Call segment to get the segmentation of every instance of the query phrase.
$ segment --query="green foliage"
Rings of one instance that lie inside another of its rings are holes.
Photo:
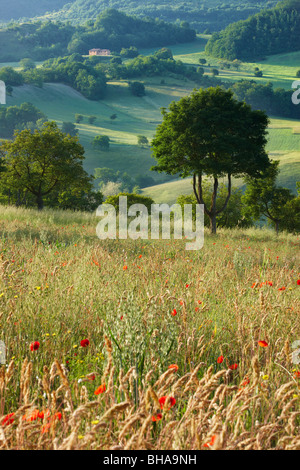
[[[63,122],[62,127],[62,132],[71,136],[76,136],[78,133],[78,131],[76,127],[73,123],[69,122]]]
[[[254,109],[258,109],[266,111],[269,115],[287,117],[297,119],[299,119],[299,108],[292,103],[290,91],[285,90],[281,88],[274,89],[272,83],[270,82],[266,84],[257,83],[253,80],[240,80],[231,86],[232,91],[234,92],[234,96],[240,101],[245,101]]]
[[[151,2],[146,2],[142,0],[129,0],[125,2],[124,0],[81,0],[70,0],[59,13],[47,14],[47,18],[58,18],[63,21],[70,21],[74,23],[82,23],[87,20],[92,23],[100,11],[104,10],[108,7],[120,9],[128,14],[141,18],[150,17],[154,19],[159,18],[164,21],[172,22],[184,28],[191,27],[208,35],[211,31],[218,31],[232,22],[247,18],[252,14],[256,13],[263,8],[276,5],[277,0],[209,0],[209,2],[201,0],[176,0],[176,2],[168,0],[155,0]],[[53,7],[48,5],[49,0],[29,0],[24,9],[20,8],[22,4],[26,0],[12,0],[15,8],[10,8],[10,3],[5,4],[4,11],[5,19],[18,18],[23,15],[25,9],[28,15],[35,16],[37,8],[39,15],[44,8],[45,12],[58,7],[55,5],[63,0],[54,0]],[[8,9],[10,13],[6,15]]]
[[[233,99],[233,93],[217,87],[204,90],[195,91],[190,95],[170,104],[169,111],[162,109],[163,121],[158,127],[152,145],[154,156],[158,163],[153,170],[170,174],[178,174],[182,177],[193,176],[194,182],[194,192],[199,204],[204,204],[205,213],[210,217],[212,233],[216,231],[216,216],[226,208],[231,194],[231,177],[248,175],[253,177],[259,175],[260,171],[269,166],[269,160],[265,150],[268,121],[266,114],[260,111],[253,111],[250,106]],[[218,191],[218,178],[228,176],[228,194],[224,205],[219,211],[216,207],[216,202]],[[213,196],[209,208],[203,200],[202,175],[213,176],[214,182]]]
[[[93,139],[92,144],[93,148],[97,150],[109,150],[110,142],[110,140],[108,136],[104,135],[105,136],[97,136]]]
[[[243,193],[241,189],[236,188],[232,188],[231,196],[226,208],[224,211],[217,215],[216,220],[217,228],[246,228],[252,226],[253,222],[250,216],[244,214],[243,199]],[[177,202],[183,209],[185,204],[193,204],[193,217],[195,220],[196,214],[195,208],[197,203],[196,195],[192,194],[190,195],[182,195],[177,198]],[[227,195],[227,188],[225,184],[221,184],[219,188],[219,193],[216,202],[216,207],[218,211],[224,206]],[[203,185],[203,199],[207,205],[208,205],[213,195],[212,188],[207,180]],[[204,219],[205,226],[210,227],[210,222],[209,217],[205,214]]]
[[[143,146],[141,147],[146,146],[150,145],[149,144],[149,142],[147,138],[148,137],[146,137],[142,135],[138,135],[137,137],[138,143],[138,145]]]
[[[145,87],[143,83],[135,81],[135,82],[130,83],[129,87],[130,89],[130,91],[133,96],[142,97],[146,94],[145,89]]]
[[[283,222],[283,226],[295,229],[299,226],[299,213],[292,212],[299,207],[299,203],[290,190],[276,186],[276,181],[279,171],[279,161],[273,161],[270,167],[262,173],[260,178],[247,179],[247,188],[242,200],[244,207],[244,214],[251,217],[257,221],[262,215],[267,219],[276,227],[276,232],[280,229]],[[287,217],[286,223],[284,224],[285,217]]]
[[[38,127],[38,123],[42,121],[39,120],[46,120],[46,117],[43,113],[30,103],[24,103],[20,106],[2,107],[0,109],[0,137],[5,138],[11,138],[13,135],[15,130],[21,130],[25,129],[28,125],[30,123]]]
[[[96,122],[97,118],[96,116],[89,116],[88,121],[88,123],[92,125]]]
[[[43,209],[44,202],[52,194],[64,194],[67,190],[71,198],[72,190],[76,196],[81,191],[89,193],[92,189],[92,178],[83,170],[84,150],[77,138],[69,136],[60,131],[54,122],[46,122],[40,130],[35,130],[33,134],[28,130],[24,130],[15,134],[14,142],[4,141],[0,148],[5,170],[0,175],[1,179],[0,183],[2,191],[19,191],[23,194],[28,194],[34,198],[39,209]]]
[[[151,211],[151,205],[155,203],[154,202],[151,198],[134,193],[131,193],[123,192],[116,195],[107,197],[105,201],[106,204],[110,204],[114,206],[118,214],[119,208],[119,197],[122,196],[126,196],[127,198],[127,207],[129,207],[134,204],[142,204],[146,206],[149,212]]]
[[[20,67],[24,70],[22,71],[26,71],[31,70],[36,68],[35,63],[32,59],[28,58],[25,58],[20,61]]]
[[[19,86],[23,85],[24,81],[22,74],[21,74],[16,71],[11,67],[3,67],[1,68],[0,69],[0,80],[5,82],[6,85],[15,86]]]
[[[80,114],[75,114],[75,122],[77,123],[81,123],[83,120],[84,119],[82,115]]]
[[[264,10],[257,14],[252,16],[246,20],[237,22],[230,25],[224,30],[213,34],[206,47],[206,53],[215,57],[224,58],[230,60],[238,59],[248,61],[268,55],[295,51],[299,50],[300,10],[300,4],[299,0],[292,1],[281,2],[281,5],[269,10]]]

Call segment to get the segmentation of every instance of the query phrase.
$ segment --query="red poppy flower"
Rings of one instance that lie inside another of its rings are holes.
[[[238,367],[238,363],[237,365],[236,363],[231,365],[230,364],[229,369],[234,370],[236,370]]]
[[[4,419],[2,421],[1,425],[4,426],[4,425],[7,426],[13,423],[14,422],[14,418],[13,417],[15,413],[11,413],[7,415],[6,415]]]
[[[214,434],[211,438],[211,441],[207,443],[204,444],[204,447],[208,448],[214,445],[216,438],[216,437]]]
[[[37,341],[36,341],[32,343],[31,343],[30,347],[31,351],[35,351],[39,349],[40,345],[41,344]]]
[[[97,395],[104,393],[106,390],[106,385],[104,384],[102,385],[101,385],[95,390],[94,394]]]
[[[125,265],[123,268],[124,271],[128,269],[129,268]]]
[[[185,284],[187,285],[184,287],[189,288],[189,284]]]
[[[294,374],[294,378],[300,378],[300,371],[296,371]]]
[[[171,369],[175,371],[173,372],[177,372],[179,368],[178,365],[174,364],[172,364],[168,366],[168,369]]]
[[[80,343],[83,348],[88,347],[90,343],[88,339],[85,339],[80,342],[82,343]]]
[[[300,279],[298,280],[297,281],[297,285],[300,285]]]
[[[153,416],[152,417],[152,421],[155,422],[160,421],[162,419],[163,415],[160,413],[157,414]]]
[[[217,362],[219,364],[223,363],[224,359],[224,355],[223,357],[222,355],[218,357]]]
[[[287,287],[282,287],[278,289],[280,291],[284,291],[286,288]]]
[[[175,405],[176,403],[176,399],[174,397],[170,397],[164,396],[160,398],[159,397],[159,401],[161,408],[162,409],[163,409],[165,404],[168,398],[169,406],[170,404],[169,409]]]
[[[268,343],[266,341],[262,340],[263,341],[258,341],[259,346],[264,347],[268,347]]]
[[[174,309],[173,310],[171,313],[172,316],[176,316],[177,315],[177,311],[178,310]]]

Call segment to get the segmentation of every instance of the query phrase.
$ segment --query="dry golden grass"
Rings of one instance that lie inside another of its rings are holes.
[[[222,231],[215,237],[206,234],[205,247],[198,252],[186,252],[184,241],[111,241],[101,242],[95,237],[96,219],[87,215],[46,211],[42,215],[30,210],[3,209],[0,218],[0,338],[7,347],[7,363],[0,368],[0,449],[196,450],[227,449],[300,449],[300,368],[295,362],[294,341],[300,340],[299,237],[282,233],[278,238],[269,230]],[[40,343],[34,352],[30,347],[36,341]],[[88,338],[84,348],[81,342]]]

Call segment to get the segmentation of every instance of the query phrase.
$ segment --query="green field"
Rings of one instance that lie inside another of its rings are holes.
[[[191,192],[190,180],[165,183],[165,176],[150,171],[150,168],[155,162],[151,156],[151,148],[140,148],[137,144],[137,135],[145,135],[151,142],[157,126],[161,121],[161,107],[167,107],[171,102],[189,94],[196,86],[194,82],[167,77],[148,77],[143,80],[146,87],[146,96],[142,98],[133,97],[130,93],[126,81],[109,82],[106,97],[98,102],[88,100],[71,88],[60,84],[45,84],[43,88],[25,86],[14,89],[12,97],[8,97],[7,105],[19,105],[26,101],[31,102],[44,112],[50,120],[56,120],[60,126],[63,121],[74,122],[75,113],[84,115],[84,121],[77,125],[81,142],[84,146],[86,151],[85,169],[93,174],[95,167],[109,167],[115,170],[126,171],[132,175],[147,174],[153,177],[161,185],[145,189],[144,193],[150,195],[159,202],[174,202],[178,195]],[[281,171],[279,183],[293,190],[300,174],[300,122],[295,120],[279,119],[272,119],[269,131],[269,142],[267,148],[272,159],[279,159],[281,163]],[[260,64],[242,64],[239,71],[220,71],[220,79],[234,81],[244,78],[255,78],[248,72],[257,66],[264,71],[264,77],[256,81],[271,81],[275,84],[289,89],[299,67],[300,52],[269,57]],[[208,36],[199,35],[196,42],[170,47],[176,60],[181,60],[186,64],[197,64],[200,57],[206,57],[211,66],[219,67],[218,61],[205,56],[204,49]],[[110,151],[95,151],[90,144],[96,135],[108,135],[111,140]],[[94,125],[88,125],[88,118],[92,114],[98,118]],[[152,54],[156,49],[147,49],[139,51],[144,55]],[[0,66],[10,65],[17,68],[18,63],[0,64]],[[117,114],[117,118],[114,122],[109,118],[113,114]],[[211,67],[205,67],[208,72]],[[243,184],[240,180],[236,184]]]

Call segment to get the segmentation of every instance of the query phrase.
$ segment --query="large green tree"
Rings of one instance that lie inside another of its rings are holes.
[[[78,137],[72,137],[61,132],[55,122],[46,122],[40,130],[35,130],[32,134],[31,130],[16,131],[14,141],[4,141],[0,147],[4,169],[0,176],[1,180],[1,186],[15,190],[25,191],[34,196],[39,210],[43,209],[45,199],[53,192],[70,190],[75,187],[79,190],[91,191],[92,179],[83,169],[84,149],[78,141]]]
[[[271,165],[266,151],[268,118],[264,112],[252,110],[250,106],[234,99],[231,91],[225,91],[219,87],[196,91],[190,95],[170,104],[169,110],[163,109],[163,121],[158,127],[152,144],[154,156],[158,163],[153,170],[170,174],[178,174],[182,177],[192,176],[194,193],[198,203],[204,205],[204,209],[210,220],[211,233],[216,233],[216,224],[217,216],[226,209],[231,193],[232,177],[255,176],[259,177],[261,171]],[[228,180],[227,196],[222,207],[218,209],[216,204],[220,177],[226,176]],[[203,197],[203,175],[213,177],[213,188],[210,206],[205,203]]]

